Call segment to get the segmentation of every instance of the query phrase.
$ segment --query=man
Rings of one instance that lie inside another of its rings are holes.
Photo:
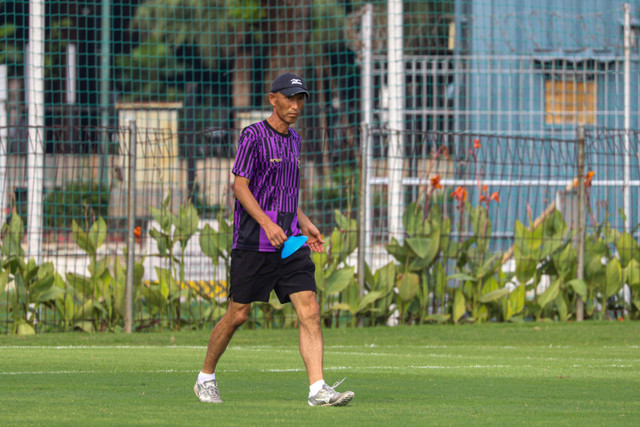
[[[233,190],[235,198],[233,249],[231,256],[231,271],[229,306],[225,314],[215,326],[211,334],[203,367],[193,390],[202,402],[222,403],[215,376],[215,368],[237,328],[247,320],[252,301],[269,301],[270,292],[274,290],[281,303],[292,302],[299,318],[299,349],[307,371],[310,387],[308,402],[310,406],[344,406],[352,400],[354,393],[350,391],[339,393],[335,389],[339,383],[330,388],[323,380],[323,339],[321,330],[319,305],[316,299],[315,266],[310,257],[310,250],[324,252],[324,241],[320,232],[298,206],[301,136],[289,127],[296,122],[309,94],[303,80],[295,74],[286,73],[276,77],[268,97],[273,109],[270,118],[246,127],[240,136],[238,150],[232,172],[235,176]],[[307,245],[285,259],[281,259],[281,247],[288,238],[300,234],[308,236]]]

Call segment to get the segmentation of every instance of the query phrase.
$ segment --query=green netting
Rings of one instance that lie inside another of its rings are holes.
[[[590,169],[594,185],[583,208],[587,229],[597,232],[610,227],[603,241],[636,251],[623,232],[637,240],[638,206],[637,130],[640,126],[638,39],[640,0],[567,0],[560,2],[493,0],[413,0],[409,1],[305,0],[172,0],[76,2],[0,1],[0,163],[2,222],[20,216],[26,226],[22,244],[27,255],[52,264],[70,301],[53,303],[39,312],[42,329],[82,327],[110,328],[121,323],[120,307],[84,302],[106,300],[94,290],[102,283],[91,263],[107,258],[109,283],[121,283],[126,243],[130,235],[127,198],[132,139],[137,141],[134,218],[140,271],[135,323],[140,327],[187,323],[198,326],[218,318],[225,297],[227,252],[209,258],[198,239],[207,224],[227,239],[226,223],[232,211],[231,167],[242,128],[271,114],[266,95],[275,76],[289,70],[305,78],[311,94],[296,128],[303,136],[301,206],[327,237],[330,258],[321,268],[352,268],[360,273],[336,293],[324,295],[323,314],[328,323],[405,321],[424,322],[427,315],[455,318],[458,282],[441,282],[452,273],[477,274],[491,256],[520,254],[531,261],[546,255],[535,248],[523,255],[517,244],[518,224],[542,223],[555,209],[572,228],[577,194],[572,188]],[[175,214],[191,202],[200,221],[180,264],[160,255],[153,229],[160,230],[164,215]],[[425,240],[410,248],[399,245],[417,232],[410,211],[439,212],[438,227],[443,238],[435,261],[407,262],[408,256],[428,254]],[[95,255],[80,247],[74,222],[86,232],[103,217],[105,236]],[[291,323],[291,313],[273,303],[254,316],[258,326]],[[526,315],[562,318],[579,293],[565,289],[566,303],[556,302]],[[505,319],[512,315],[486,302],[490,315],[470,310],[475,297],[465,291],[468,318]],[[4,292],[0,310],[3,331],[16,326],[9,292]],[[523,283],[530,272],[514,269],[505,256],[504,276],[493,270],[501,287],[515,275]],[[357,308],[363,293],[383,292],[382,303]],[[29,28],[30,15],[41,4],[43,13],[40,28]],[[585,155],[578,154],[578,126],[586,126]],[[591,304],[604,304],[597,296],[610,291],[590,287]],[[29,50],[42,52],[36,65],[29,64]],[[628,37],[625,43],[625,4],[629,4]],[[487,216],[476,209],[484,205],[492,226],[480,225]],[[455,200],[465,189],[469,208]],[[397,264],[398,271],[383,273],[390,262]],[[546,235],[568,245],[567,236]],[[631,258],[622,256],[622,269],[629,268]],[[128,130],[131,120],[138,126],[135,136]],[[624,297],[627,309],[633,309],[631,297]],[[42,76],[41,87],[29,76]],[[541,271],[535,278],[546,289]],[[6,276],[10,288],[16,272]],[[364,261],[373,274],[364,275]],[[598,254],[614,258],[615,251]],[[81,312],[65,312],[72,305]],[[33,37],[41,29],[44,39]]]

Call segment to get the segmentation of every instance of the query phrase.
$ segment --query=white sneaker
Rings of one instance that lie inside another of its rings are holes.
[[[212,380],[210,381],[205,381],[204,383],[200,383],[196,382],[194,386],[194,392],[201,402],[214,403],[222,403],[216,380]]]
[[[326,384],[323,385],[322,388],[315,396],[309,397],[308,402],[310,406],[346,406],[353,398],[355,394],[351,391],[346,391],[342,393],[336,391],[335,388],[341,384],[346,378],[336,383],[331,387]]]

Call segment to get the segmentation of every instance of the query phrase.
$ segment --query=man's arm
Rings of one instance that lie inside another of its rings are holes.
[[[282,228],[271,220],[262,209],[257,201],[249,189],[249,179],[236,175],[232,187],[235,196],[245,209],[256,221],[264,230],[266,235],[270,242],[275,247],[279,247],[288,239]]]
[[[322,235],[317,228],[311,221],[303,212],[299,207],[297,210],[298,224],[303,235],[305,235],[309,237],[307,244],[310,248],[312,250],[316,252],[324,252],[324,246],[323,246],[325,242]]]

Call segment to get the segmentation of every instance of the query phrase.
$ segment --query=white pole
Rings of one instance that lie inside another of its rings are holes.
[[[388,77],[389,99],[389,124],[388,173],[389,177],[388,198],[388,218],[389,238],[395,238],[402,241],[403,232],[402,227],[403,192],[402,190],[403,160],[404,103],[405,97],[403,47],[403,7],[402,0],[388,0]]]
[[[67,104],[72,105],[76,105],[76,89],[77,85],[76,70],[76,45],[72,43],[67,46],[67,62],[66,85],[66,100]]]
[[[624,18],[624,139],[624,146],[625,150],[624,163],[624,180],[623,193],[625,217],[625,232],[631,231],[631,202],[630,187],[629,183],[631,174],[630,149],[631,107],[631,62],[630,58],[631,42],[631,7],[629,3],[623,4]],[[623,297],[628,307],[631,305],[631,297],[628,285],[624,284]]]
[[[44,151],[43,137],[44,125],[44,65],[45,43],[44,32],[45,24],[44,20],[45,16],[44,0],[31,0],[29,11],[29,40],[27,76],[28,84],[27,100],[28,104],[28,129],[29,139],[27,161],[28,219],[27,237],[28,247],[27,254],[28,258],[34,258],[38,264],[40,263],[42,242],[41,238],[42,228],[42,190],[44,178],[43,173]]]
[[[372,75],[373,71],[372,48],[373,22],[373,5],[369,3],[364,6],[364,13],[362,17],[362,44],[361,95],[362,99],[361,152],[364,173],[361,178],[364,190],[363,205],[361,212],[364,218],[361,222],[364,237],[361,241],[359,252],[362,252],[362,259],[371,265],[372,234],[373,228],[373,212],[371,188],[369,181],[372,175],[372,151],[370,130],[373,120],[373,80]]]
[[[630,188],[629,183],[631,174],[630,165],[630,135],[629,135],[631,124],[631,69],[630,65],[631,35],[631,8],[629,3],[623,4],[624,18],[624,131],[624,146],[625,150],[624,163],[624,184],[623,189],[624,209],[626,218],[625,221],[625,231],[630,231],[631,227],[631,217]]]
[[[6,168],[7,160],[7,139],[8,131],[7,127],[8,123],[7,108],[6,109],[8,97],[7,65],[0,65],[0,226],[1,228],[5,221],[6,193],[6,176],[7,172]]]

